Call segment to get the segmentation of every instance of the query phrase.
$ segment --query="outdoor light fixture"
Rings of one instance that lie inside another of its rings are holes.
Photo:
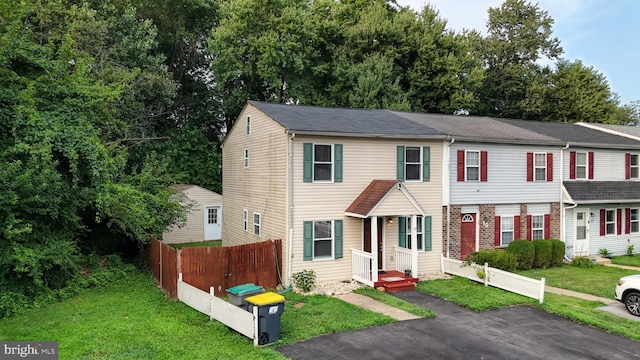
[[[387,223],[389,224],[393,224],[393,220],[390,216],[388,219],[387,217]]]

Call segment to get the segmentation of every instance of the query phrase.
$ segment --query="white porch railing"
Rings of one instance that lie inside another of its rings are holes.
[[[476,264],[470,265],[464,265],[463,261],[442,257],[442,268],[444,273],[460,276],[479,282],[495,287],[536,299],[541,303],[544,301],[545,278],[538,280],[501,270],[489,267],[488,264],[480,265]],[[478,276],[479,271],[484,274],[484,279]]]
[[[351,249],[352,257],[352,279],[372,287],[374,286],[374,281],[377,281],[377,269],[374,274],[372,272],[373,254],[359,250]],[[372,277],[376,277],[373,280]]]
[[[403,272],[407,269],[412,269],[412,253],[410,249],[401,248],[397,246],[394,246],[395,254],[395,270]]]

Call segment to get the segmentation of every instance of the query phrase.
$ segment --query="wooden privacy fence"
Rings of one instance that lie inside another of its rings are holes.
[[[212,286],[215,291],[215,296],[222,297],[227,295],[226,290],[234,286],[247,283],[253,283],[268,288],[274,288],[280,283],[282,242],[278,240],[268,241],[229,247],[208,247],[186,248],[176,251],[156,239],[152,238],[150,249],[151,266],[153,274],[165,290],[173,297],[177,297],[178,267],[177,262],[181,262],[182,280],[187,283],[207,293]],[[165,279],[165,265],[171,268],[171,279]],[[167,247],[174,251],[171,256]],[[165,258],[172,257],[173,263]],[[177,290],[171,292],[172,287]],[[161,256],[165,257],[160,261]],[[168,280],[172,284],[167,284]]]
[[[172,298],[178,298],[177,287],[178,275],[177,250],[159,241],[153,237],[151,237],[151,242],[149,246],[149,253],[152,273],[159,284]]]

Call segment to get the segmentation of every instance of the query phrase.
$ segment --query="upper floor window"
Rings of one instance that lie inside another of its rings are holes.
[[[569,168],[570,174],[570,179],[577,179],[581,180],[592,179],[594,178],[594,152],[576,152],[572,151],[570,154],[570,164]]]
[[[547,177],[546,174],[547,170],[546,159],[546,154],[544,153],[535,153],[534,156],[534,165],[535,181],[546,181]]]
[[[248,230],[248,212],[245,208],[243,211],[243,230],[246,231]]]
[[[630,232],[633,233],[638,233],[640,230],[639,224],[640,220],[639,215],[639,209],[630,209],[629,214]]]
[[[244,149],[244,168],[248,168],[249,166],[249,151],[248,149]]]
[[[249,116],[247,116],[246,121],[246,134],[249,135],[251,134],[251,117]]]
[[[430,147],[426,146],[397,146],[397,180],[402,181],[430,181]]]
[[[321,144],[303,143],[303,178],[304,182],[342,182],[342,144]]]
[[[457,181],[476,181],[487,182],[488,156],[487,151],[463,150],[458,150],[457,169]]]
[[[254,229],[253,231],[254,235],[259,236],[260,236],[261,230],[261,215],[258,213],[253,212],[253,225]]]
[[[640,178],[639,163],[639,154],[631,154],[627,153],[626,156],[625,179],[636,179]]]
[[[553,153],[538,153],[528,152],[527,155],[527,181],[553,181]]]

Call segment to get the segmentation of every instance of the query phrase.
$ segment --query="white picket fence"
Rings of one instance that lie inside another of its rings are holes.
[[[254,346],[258,346],[258,338],[257,334],[258,324],[258,306],[254,307],[252,313],[225,301],[214,296],[214,288],[211,287],[210,294],[182,281],[182,274],[180,274],[178,281],[178,296],[179,300],[196,310],[209,316],[211,320],[216,320],[226,325],[254,341]]]
[[[487,286],[491,286],[536,299],[541,303],[544,301],[545,278],[537,280],[491,267],[486,263],[483,265],[474,264],[470,265],[465,265],[463,261],[442,257],[442,266],[443,272],[450,274],[468,278],[475,281],[483,283]],[[477,276],[480,271],[484,273],[484,277]]]
[[[351,249],[352,257],[352,279],[372,287],[374,286],[374,282],[378,281],[377,272],[372,272],[373,255],[367,252],[355,249]]]
[[[395,262],[395,270],[403,272],[407,269],[412,269],[412,254],[410,249],[401,248],[397,246],[394,246],[395,256],[396,261]]]

